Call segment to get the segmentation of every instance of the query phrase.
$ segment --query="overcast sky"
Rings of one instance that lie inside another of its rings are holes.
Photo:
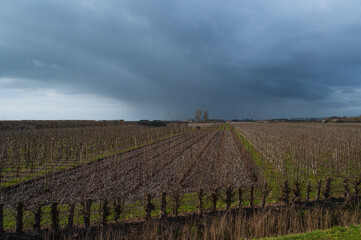
[[[19,119],[123,119],[127,120],[150,119],[180,119],[193,118],[197,108],[207,109],[211,118],[238,118],[319,117],[337,115],[355,116],[361,114],[361,2],[357,0],[271,0],[202,0],[141,0],[0,0],[0,120]]]

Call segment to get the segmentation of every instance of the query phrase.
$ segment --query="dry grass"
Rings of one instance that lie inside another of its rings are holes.
[[[203,239],[235,239],[246,238],[244,239],[267,237],[306,232],[322,229],[326,229],[337,225],[344,226],[361,223],[361,213],[359,204],[346,209],[339,208],[335,209],[317,208],[310,209],[278,208],[273,208],[252,210],[248,209],[215,216],[210,216],[186,222],[176,221],[153,221],[140,225],[135,225],[127,229],[121,225],[114,225],[108,228],[94,229],[86,233],[62,235],[62,239],[125,239]],[[52,240],[52,237],[47,238]]]

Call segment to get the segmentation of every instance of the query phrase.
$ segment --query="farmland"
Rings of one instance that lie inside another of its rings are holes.
[[[342,192],[342,186],[345,184],[356,187],[360,184],[361,172],[361,125],[357,124],[309,124],[305,123],[301,124],[285,123],[266,124],[250,123],[242,123],[238,124],[234,124],[236,128],[260,154],[263,158],[261,161],[268,164],[277,175],[277,180],[282,181],[286,179],[291,182],[298,181],[304,184],[309,181],[314,184],[319,181],[329,178],[339,185],[337,191]],[[261,167],[264,171],[264,175],[269,175],[273,171],[265,171],[266,167]]]
[[[116,122],[104,123],[98,123],[94,121],[76,123],[76,126],[66,122],[57,122],[50,124],[41,122],[34,126],[32,122],[25,121],[26,124],[19,123],[15,125],[11,122],[5,124],[10,130],[4,127],[0,134],[0,184],[3,186],[8,186],[32,177],[54,171],[82,164],[86,162],[112,155],[148,144],[155,141],[181,134],[190,130],[183,127],[171,127],[149,128],[137,125],[130,125],[126,126]],[[41,129],[34,129],[36,127]]]
[[[33,123],[19,129],[15,122],[10,129],[1,130],[1,172],[2,180],[0,217],[1,231],[22,233],[31,230],[38,233],[77,228],[92,230],[96,226],[114,226],[106,233],[114,236],[146,239],[149,233],[158,239],[159,229],[165,229],[162,235],[166,238],[174,237],[175,232],[181,231],[180,238],[187,236],[202,236],[206,239],[229,234],[227,238],[240,237],[262,237],[294,233],[331,227],[338,224],[358,224],[361,219],[359,208],[360,165],[361,125],[288,123],[269,124],[249,123],[180,124],[170,123],[159,127],[113,122],[104,123],[84,122],[80,124],[58,122],[55,126],[44,124],[38,129],[32,129]]]
[[[126,199],[126,203],[141,200],[144,195],[149,194],[156,195],[163,191],[171,190],[175,193],[186,193],[193,192],[199,188],[206,190],[213,190],[225,185],[237,186],[240,182],[248,185],[251,181],[248,176],[243,163],[240,159],[240,154],[235,151],[236,147],[233,136],[230,131],[212,129],[204,131],[195,131],[155,143],[136,150],[113,156],[100,161],[93,162],[65,171],[48,175],[31,181],[8,188],[5,194],[6,203],[14,203],[20,199],[25,203],[32,202],[47,204],[51,201],[55,201],[59,203],[79,202],[87,199],[98,200],[108,198],[122,197]],[[233,160],[238,158],[238,162]]]

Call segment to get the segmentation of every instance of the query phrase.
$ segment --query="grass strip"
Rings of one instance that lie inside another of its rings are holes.
[[[352,226],[344,227],[339,227],[341,226],[334,227],[330,229],[324,230],[318,230],[306,233],[300,234],[293,234],[284,236],[268,238],[261,238],[264,240],[330,240],[337,239],[352,240],[361,239],[361,225],[350,225]]]
[[[234,132],[238,137],[245,148],[251,156],[257,166],[261,171],[266,181],[272,186],[278,183],[274,181],[281,175],[277,170],[272,163],[267,160],[253,145],[247,140],[245,136],[240,133],[234,126],[230,126]]]

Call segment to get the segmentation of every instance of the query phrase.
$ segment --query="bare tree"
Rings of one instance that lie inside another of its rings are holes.
[[[203,114],[204,121],[207,121],[209,117],[209,114],[207,110],[205,110]]]
[[[200,121],[202,115],[202,111],[203,110],[199,109],[194,113],[195,115],[195,117],[197,121]]]

